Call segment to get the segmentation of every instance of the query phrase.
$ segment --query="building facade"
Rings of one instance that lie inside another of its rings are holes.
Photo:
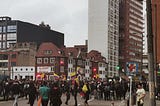
[[[55,73],[58,75],[62,75],[62,74],[66,75],[67,73],[67,68],[66,70],[67,66],[66,68],[67,64],[67,61],[62,50],[57,47],[56,45],[51,42],[45,42],[41,44],[37,52],[36,57],[36,62],[35,60],[36,64],[35,66],[36,68],[36,74],[40,74],[41,75],[45,74],[46,75],[46,79],[50,79],[48,78]]]
[[[16,66],[17,60],[17,52],[13,51],[1,51],[0,54],[0,76],[10,76],[11,74],[12,66]]]
[[[93,50],[91,51],[87,54],[87,55],[85,67],[86,67],[85,70],[86,79],[88,76],[92,78],[97,79],[97,78],[101,80],[106,80],[107,75],[107,71],[108,65],[106,61],[106,58],[102,56],[100,52]]]
[[[143,15],[143,1],[135,0],[120,0],[120,12],[119,23],[120,21],[119,30],[119,37],[120,41],[119,46],[119,58],[120,66],[128,73],[132,72],[135,74],[137,74],[137,72],[142,72],[142,63],[143,45],[143,33],[144,29],[143,26],[144,22]],[[134,67],[134,69],[130,70],[131,69],[130,66],[134,65],[132,64],[136,65]]]
[[[103,55],[105,57],[107,62],[108,62],[108,76],[113,77],[113,76],[117,76],[119,75],[115,67],[119,64],[119,24],[119,0],[99,0],[101,1],[95,0],[89,0],[88,7],[88,29],[88,52],[90,52],[92,50],[96,50],[102,53],[102,57]]]
[[[31,66],[34,67],[35,65],[35,58],[37,51],[37,44],[32,42],[33,43],[27,43],[29,42],[25,43],[26,42],[22,43],[11,44],[9,49],[5,50],[1,50],[0,55],[0,75],[10,76],[11,74],[12,68],[16,66],[21,67]]]
[[[160,62],[160,46],[159,48],[160,42],[159,43],[160,39],[160,29],[159,31],[160,25],[160,12],[159,14],[160,6],[160,1],[158,0],[152,0],[152,20],[153,22],[152,23],[154,40],[154,47],[156,58],[155,56],[156,62],[158,65]]]
[[[1,50],[5,50],[10,47],[9,46],[10,44],[19,42],[36,42],[38,46],[43,42],[51,42],[58,46],[59,47],[64,46],[64,34],[59,32],[55,31],[52,30],[47,27],[43,27],[41,24],[40,26],[25,22],[24,22],[17,20],[13,20],[9,17],[0,17],[0,48]]]
[[[21,80],[22,79],[35,80],[35,67],[33,66],[25,66],[19,67],[21,66],[14,66],[16,67],[12,67],[10,78],[14,80],[18,79]]]

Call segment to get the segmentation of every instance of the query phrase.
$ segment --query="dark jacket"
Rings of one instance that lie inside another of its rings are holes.
[[[20,87],[18,82],[14,82],[11,88],[14,95],[17,94],[19,94],[20,90]]]
[[[35,86],[33,85],[35,84],[30,84],[29,89],[28,87],[29,99],[29,103],[32,104],[33,104],[35,99],[36,99],[37,91]]]

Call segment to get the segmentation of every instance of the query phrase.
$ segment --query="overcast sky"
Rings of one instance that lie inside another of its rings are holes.
[[[0,0],[1,1],[0,6],[0,16],[8,16],[15,20],[19,20],[32,23],[35,24],[39,24],[43,21],[46,23],[44,24],[49,24],[53,30],[55,30],[61,32],[65,34],[65,45],[68,46],[73,46],[77,44],[85,44],[85,40],[87,39],[88,27],[87,25],[88,21],[87,15],[89,14],[87,12],[88,8],[88,4],[87,0]]]

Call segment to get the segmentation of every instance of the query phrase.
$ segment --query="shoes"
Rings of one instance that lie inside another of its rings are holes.
[[[84,106],[89,106],[88,103],[84,103]]]
[[[67,104],[69,103],[65,102],[66,105],[69,105]]]

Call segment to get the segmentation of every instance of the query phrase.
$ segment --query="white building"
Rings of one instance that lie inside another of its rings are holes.
[[[10,78],[14,80],[15,79],[25,79],[23,78],[27,79],[31,79],[35,80],[35,67],[33,66],[15,66],[17,67],[12,67]]]
[[[106,74],[107,76],[106,71],[106,67],[107,67],[105,63],[101,62],[99,62],[98,67],[98,71],[99,69],[98,74],[100,79],[105,80],[106,78]]]
[[[73,66],[74,61],[73,57],[69,57],[68,60],[68,76],[67,74],[68,78],[66,79],[70,80],[71,78],[71,74],[75,71],[74,64]]]
[[[89,5],[88,9],[89,14],[88,12],[88,52],[92,50],[96,50],[102,53],[102,57],[103,55],[106,59],[108,63],[108,76],[112,77],[114,76],[118,76],[118,70],[117,72],[115,68],[119,63],[118,64],[119,57],[119,53],[118,55],[119,49],[119,10],[119,0],[89,0],[88,6]]]
[[[90,70],[91,64],[90,59],[86,59],[85,64],[85,78],[89,80],[90,79],[92,79],[91,74],[91,68]]]

